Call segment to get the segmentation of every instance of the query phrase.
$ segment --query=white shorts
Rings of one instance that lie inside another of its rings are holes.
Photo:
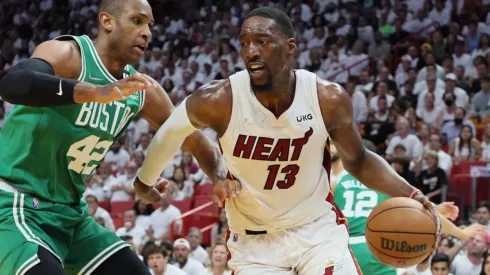
[[[346,226],[338,221],[337,217],[332,210],[332,215],[324,216],[307,225],[266,234],[254,235],[240,234],[230,231],[227,243],[231,256],[228,263],[235,275],[273,275],[357,275],[362,273],[348,246],[349,238]]]

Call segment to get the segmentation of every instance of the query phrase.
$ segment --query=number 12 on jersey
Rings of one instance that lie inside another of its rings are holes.
[[[280,171],[281,174],[284,174],[284,179],[276,181],[279,171],[281,165],[271,165],[267,168],[269,172],[264,188],[264,189],[268,190],[272,190],[275,184],[279,189],[287,189],[293,186],[300,168],[297,164],[291,164],[282,168]]]
[[[378,200],[378,194],[371,190],[365,190],[360,192],[355,196],[356,192],[352,190],[346,190],[343,194],[345,201],[345,208],[341,210],[345,217],[349,218],[358,217],[368,217],[374,208],[377,204]]]

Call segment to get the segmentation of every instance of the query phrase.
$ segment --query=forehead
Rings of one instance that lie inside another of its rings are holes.
[[[152,8],[151,7],[149,3],[145,0],[126,0],[124,6],[123,10],[127,13],[135,14],[140,14],[143,16],[147,17],[152,20],[153,20]]]
[[[240,33],[240,37],[247,35],[271,35],[280,34],[279,28],[274,20],[267,18],[259,16],[254,16],[245,20],[242,25]]]

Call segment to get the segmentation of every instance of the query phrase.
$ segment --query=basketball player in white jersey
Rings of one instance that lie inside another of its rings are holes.
[[[279,275],[360,274],[360,270],[348,247],[348,232],[344,218],[333,203],[333,196],[329,189],[328,176],[330,158],[325,149],[329,138],[335,143],[346,170],[370,188],[391,196],[412,197],[430,208],[440,229],[439,218],[427,198],[396,174],[384,160],[365,149],[352,118],[352,105],[349,96],[339,85],[319,79],[312,73],[302,70],[292,70],[291,59],[296,47],[291,20],[280,10],[264,7],[250,11],[243,23],[240,35],[241,55],[248,69],[232,75],[229,79],[211,82],[204,85],[180,104],[167,121],[158,131],[149,148],[147,157],[137,179],[138,186],[147,186],[151,191],[162,170],[179,149],[185,138],[198,129],[209,128],[217,132],[225,161],[231,177],[236,180],[218,180],[214,182],[215,199],[221,204],[225,200],[230,232],[227,244],[231,254],[229,265],[237,275]]]

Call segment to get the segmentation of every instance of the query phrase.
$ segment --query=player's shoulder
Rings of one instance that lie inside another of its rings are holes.
[[[336,123],[340,122],[338,119],[342,121],[347,121],[352,114],[352,106],[350,97],[345,91],[342,86],[336,83],[325,80],[317,77],[317,86],[318,100],[323,117],[326,123],[329,122],[328,124]]]
[[[44,60],[48,62],[53,68],[56,74],[60,76],[69,78],[74,77],[79,75],[81,68],[81,59],[79,46],[75,40],[50,40],[43,42],[36,47],[31,57],[32,58],[39,58]]]
[[[231,98],[231,83],[229,79],[225,79],[221,80],[214,80],[207,83],[198,88],[195,93],[191,96],[197,98],[205,103],[217,103],[215,102],[221,103]]]
[[[346,93],[342,87],[342,86],[337,83],[322,79],[322,78],[317,77],[317,91],[319,96],[319,100],[329,100],[327,101],[335,100],[339,100],[343,95],[344,97]]]

